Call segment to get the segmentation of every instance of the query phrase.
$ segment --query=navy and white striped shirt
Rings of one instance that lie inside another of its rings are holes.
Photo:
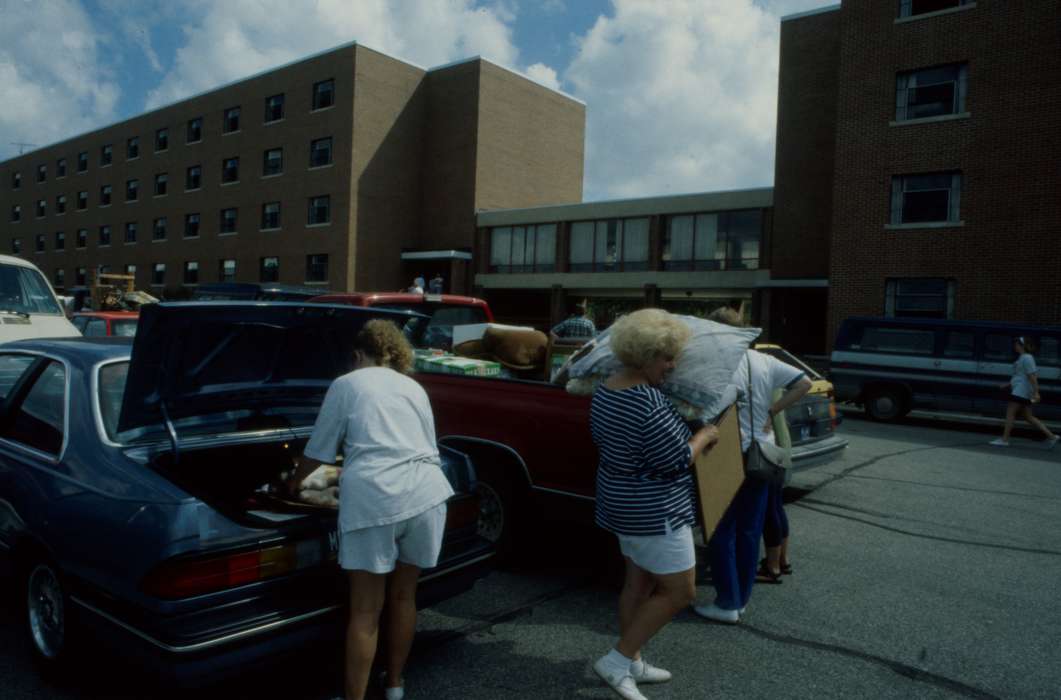
[[[695,522],[693,475],[691,469],[690,431],[662,392],[650,386],[640,385],[617,391],[601,386],[595,393],[591,402],[590,423],[592,438],[599,450],[600,460],[597,477],[596,524],[616,534],[630,536],[659,536]]]

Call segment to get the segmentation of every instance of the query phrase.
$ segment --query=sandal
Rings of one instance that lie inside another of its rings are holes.
[[[788,563],[782,563],[780,569],[781,575],[790,575],[794,572],[792,566]],[[765,558],[759,562],[760,568],[767,568],[768,566],[767,559]]]
[[[779,584],[782,583],[782,574],[771,571],[764,560],[756,573],[756,582],[763,583]]]

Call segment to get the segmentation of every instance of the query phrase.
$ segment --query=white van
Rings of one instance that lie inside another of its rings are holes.
[[[47,279],[34,264],[19,258],[0,254],[0,343],[27,338],[74,337],[81,335],[66,317],[64,311]]]

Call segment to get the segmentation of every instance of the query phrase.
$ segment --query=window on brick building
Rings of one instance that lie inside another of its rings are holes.
[[[330,223],[330,195],[323,195],[309,198],[308,203],[308,225],[322,225]]]
[[[163,196],[167,194],[168,184],[168,173],[159,173],[155,175],[154,194],[156,196]]]
[[[153,240],[165,240],[167,237],[167,217],[160,217],[155,219],[154,218],[152,236]]]
[[[894,225],[903,224],[932,223],[959,223],[962,182],[961,172],[945,172],[925,174],[893,176],[892,183],[890,223]]]
[[[127,222],[125,225],[125,229],[124,242],[127,244],[133,244],[137,242],[137,222]]]
[[[83,249],[87,247],[87,242],[88,230],[83,228],[77,231],[76,238],[76,248]]]
[[[306,282],[328,282],[328,254],[312,254],[306,256]]]
[[[112,196],[112,185],[102,185],[100,189],[100,193],[99,206],[107,206],[111,204]]]
[[[541,224],[539,225],[496,227],[491,230],[490,265],[491,272],[513,273],[522,272],[551,272],[555,270],[556,260],[556,224]]]
[[[332,137],[327,137],[312,141],[310,151],[310,162],[309,167],[320,167],[332,164]]]
[[[11,238],[11,253],[14,255],[19,255],[21,252],[21,238]]]
[[[66,207],[67,199],[65,195],[57,195],[55,207],[56,207],[56,214],[59,215],[66,213]]]
[[[54,278],[54,286],[57,288],[64,288],[65,284],[65,270],[62,268],[56,268]]]
[[[88,167],[88,152],[79,152],[77,159],[77,172],[81,173],[87,171]]]
[[[11,187],[14,191],[20,189],[21,185],[21,173],[16,171],[12,172],[11,181]]]
[[[87,209],[88,203],[88,191],[79,191],[77,195],[77,210],[83,210]]]
[[[133,159],[138,158],[140,154],[139,149],[139,137],[131,137],[127,139],[127,159]]]
[[[236,259],[223,259],[219,261],[219,273],[218,278],[220,282],[236,282]]]
[[[197,213],[191,213],[185,215],[184,238],[191,238],[198,237],[200,233],[200,215]]]
[[[272,148],[264,152],[263,163],[263,176],[271,176],[283,173],[283,157],[282,148]]]
[[[279,257],[263,257],[260,261],[260,282],[279,282]]]
[[[227,234],[237,232],[238,209],[234,208],[228,208],[220,210],[220,233]]]
[[[56,160],[56,178],[61,178],[66,176],[66,171],[67,163],[65,158],[61,158]]]
[[[231,157],[222,160],[222,170],[221,179],[222,183],[235,183],[239,181],[239,157]]]
[[[125,201],[138,201],[138,196],[139,188],[137,179],[129,179],[126,184],[126,188]]]
[[[155,139],[155,151],[160,152],[168,150],[168,128],[161,128],[156,130]]]
[[[37,177],[37,183],[44,183],[47,179],[47,165],[42,164],[38,166]]]
[[[189,120],[187,123],[186,136],[186,143],[194,143],[202,141],[202,117],[198,117]]]
[[[35,249],[37,253],[45,252],[46,248],[46,238],[44,234],[38,234],[35,241],[36,245]]]
[[[165,284],[165,277],[166,267],[165,263],[154,263],[152,269],[152,285],[157,286],[161,286]]]
[[[36,205],[36,209],[35,213],[37,218],[43,218],[46,214],[46,200],[41,199],[37,201]]]
[[[281,207],[280,202],[271,202],[263,205],[261,228],[263,230],[274,230],[281,228]]]
[[[313,87],[312,106],[312,110],[322,109],[334,105],[334,79],[327,80],[315,83]]]
[[[976,0],[900,0],[899,13],[899,17],[908,17],[955,8],[966,5],[972,4]]]
[[[571,225],[570,252],[570,268],[572,272],[599,271],[634,271],[647,269],[649,256],[649,240],[648,236],[649,222],[647,218],[616,219],[576,222]]]
[[[65,233],[61,231],[55,233],[55,250],[65,250]]]
[[[10,219],[11,222],[14,223],[21,221],[21,205],[12,205]]]
[[[87,269],[84,267],[78,267],[75,271],[75,284],[78,286],[85,286],[87,279]]]
[[[240,115],[241,111],[239,106],[227,108],[224,112],[222,133],[233,133],[240,130]]]
[[[966,107],[967,75],[967,64],[950,65],[905,72],[897,74],[896,103],[896,120],[900,121],[963,113]]]
[[[98,230],[98,246],[111,246],[111,227],[108,225],[101,225]]]
[[[932,318],[947,319],[953,317],[954,295],[954,281],[942,278],[895,278],[886,280],[885,293],[885,317]]]
[[[265,99],[265,107],[264,122],[267,123],[281,120],[284,116],[284,94],[280,94],[270,96]]]
[[[196,285],[199,281],[199,265],[197,261],[185,261],[184,266],[183,283],[186,285]]]
[[[101,146],[100,159],[100,166],[107,166],[112,163],[113,155],[113,146],[109,144]]]
[[[198,165],[187,167],[186,176],[186,191],[196,190],[201,188],[201,180],[202,168]]]

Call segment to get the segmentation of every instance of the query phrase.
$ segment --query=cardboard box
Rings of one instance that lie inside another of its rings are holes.
[[[415,366],[418,371],[451,374],[466,376],[495,377],[500,375],[501,365],[496,362],[453,356],[421,356],[416,358]]]
[[[745,478],[737,407],[736,403],[727,409],[716,423],[720,434],[719,441],[705,454],[697,455],[694,464],[694,475],[699,497],[701,523],[705,545],[709,541]]]

